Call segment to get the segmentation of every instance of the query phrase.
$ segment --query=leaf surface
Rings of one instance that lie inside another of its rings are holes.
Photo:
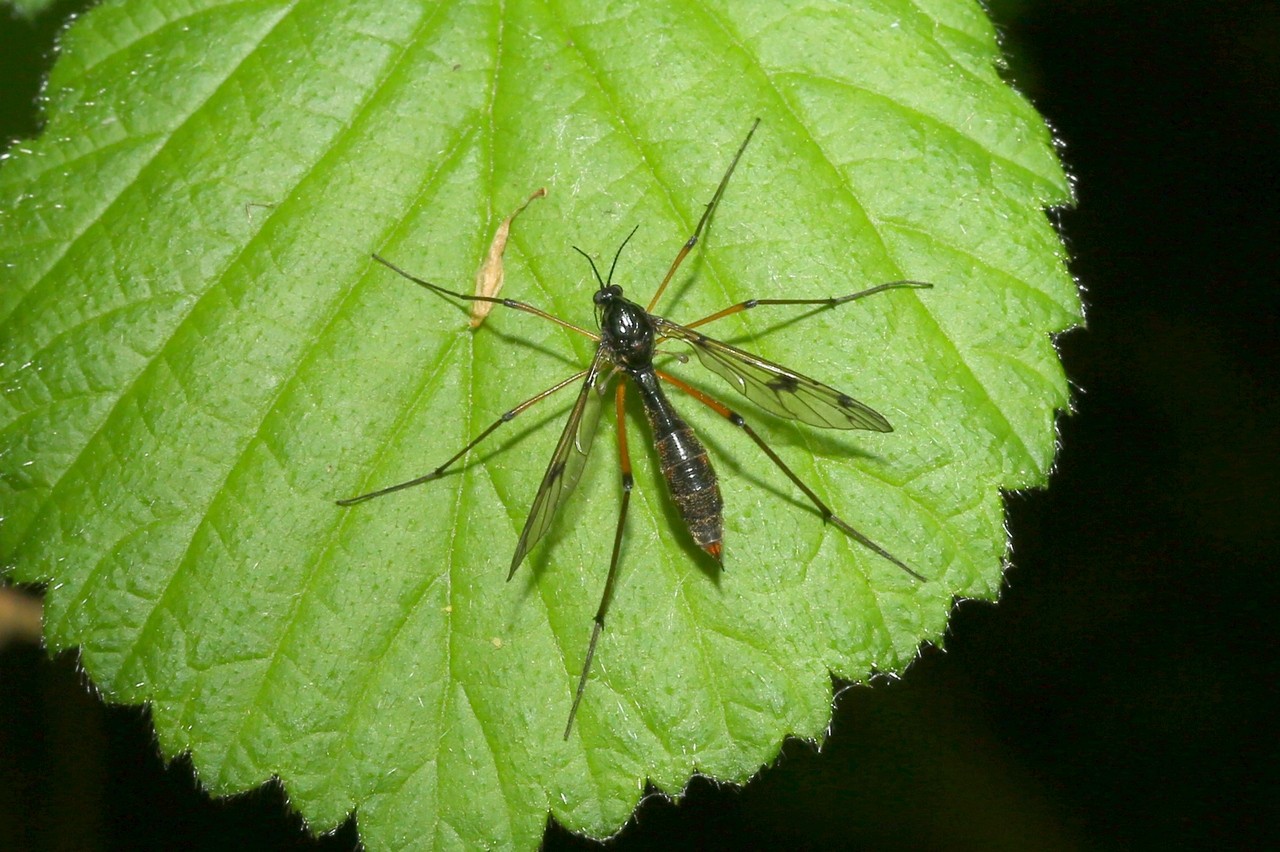
[[[549,811],[568,828],[601,837],[619,829],[650,782],[675,794],[693,771],[742,782],[774,758],[785,734],[820,738],[830,715],[830,672],[854,681],[907,666],[922,641],[940,642],[954,597],[994,597],[1007,550],[1000,491],[1043,484],[1054,455],[1054,413],[1068,406],[1067,386],[1049,336],[1080,321],[1078,296],[1043,208],[1070,198],[1047,131],[1036,113],[998,78],[994,33],[975,2],[682,3],[135,2],[98,7],[69,30],[49,85],[45,136],[13,147],[0,171],[0,559],[14,579],[48,583],[46,632],[51,649],[75,648],[107,700],[150,703],[164,753],[190,751],[201,780],[217,795],[246,790],[275,775],[316,831],[338,825],[354,808],[368,849],[536,845]],[[819,312],[766,307],[706,325],[705,331],[847,392],[889,418],[894,433],[825,432],[763,414],[692,360],[667,367],[741,411],[803,479],[844,518],[930,579],[920,583],[823,522],[747,437],[689,397],[673,397],[718,464],[727,509],[723,575],[688,540],[664,490],[638,407],[627,414],[637,478],[618,587],[572,738],[560,739],[609,559],[619,491],[613,426],[602,422],[587,470],[549,533],[509,584],[505,570],[574,391],[563,391],[508,423],[445,479],[346,509],[333,501],[430,471],[509,408],[589,363],[593,343],[556,325],[500,308],[473,332],[461,311],[369,260],[374,250],[441,286],[467,291],[501,221],[540,185],[550,193],[513,223],[505,251],[505,294],[593,328],[590,271],[571,245],[606,261],[637,224],[614,280],[643,303],[692,229],[753,118],[763,119],[702,244],[682,267],[659,312],[686,322],[746,298],[831,297],[897,278],[934,282]]]

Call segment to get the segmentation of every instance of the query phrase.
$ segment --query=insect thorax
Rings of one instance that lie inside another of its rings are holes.
[[[614,285],[597,292],[596,301],[601,310],[600,324],[602,343],[608,347],[615,363],[627,371],[651,367],[655,341],[655,328],[647,312],[639,305],[624,298],[619,287]]]

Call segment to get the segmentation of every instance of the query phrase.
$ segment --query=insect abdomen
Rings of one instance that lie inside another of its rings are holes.
[[[655,378],[635,376],[653,434],[661,470],[677,508],[695,542],[719,561],[721,554],[723,504],[716,475],[705,448],[690,428],[675,411],[662,392]]]
[[[720,558],[722,534],[722,500],[716,475],[705,449],[689,427],[681,422],[680,427],[663,436],[655,436],[661,469],[666,480],[672,497],[695,542],[714,557]]]

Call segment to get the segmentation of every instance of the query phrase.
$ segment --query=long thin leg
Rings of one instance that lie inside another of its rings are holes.
[[[726,171],[711,201],[707,206],[692,235],[678,253],[647,307],[647,312],[652,312],[655,306],[684,259],[694,247],[721,199],[731,176],[760,122],[758,117],[753,123],[748,133]]]
[[[583,370],[526,400],[503,414],[463,448],[445,462],[431,472],[413,479],[354,497],[337,500],[339,506],[348,506],[418,485],[439,478],[452,465],[502,425],[510,421],[533,405],[560,390],[583,379],[589,371]]]
[[[833,307],[887,290],[901,288],[931,288],[933,284],[908,280],[899,280],[878,285],[865,290],[839,297],[811,299],[752,299],[737,304],[690,323],[682,323],[687,328],[694,328],[717,320],[736,313],[766,305],[816,305]]]
[[[452,291],[417,277],[406,271],[378,254],[374,252],[373,259],[394,271],[403,277],[420,285],[439,295],[474,302],[485,302],[505,306],[541,317],[597,341],[600,337],[596,334],[526,303],[511,299],[491,297],[468,294]]]
[[[624,528],[633,482],[632,471],[625,426],[625,382],[620,382],[617,387],[616,402],[617,429],[621,470],[622,497],[610,565],[602,595],[594,620],[593,630],[564,733],[564,740],[568,739],[584,691],[599,637],[604,625],[604,621],[613,592],[618,570]]]
[[[741,429],[757,444],[770,459],[810,500],[820,512],[825,522],[830,522],[856,541],[917,579],[926,582],[924,577],[839,517],[813,492],[746,422],[740,415],[719,401],[673,376],[657,370],[658,377],[688,394],[709,407]]]

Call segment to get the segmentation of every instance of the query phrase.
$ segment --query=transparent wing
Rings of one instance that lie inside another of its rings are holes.
[[[876,411],[846,394],[780,365],[655,315],[654,321],[661,336],[688,343],[704,366],[720,376],[744,396],[770,413],[820,427],[838,429],[861,429],[885,432],[893,431],[889,422]]]
[[[602,372],[603,348],[599,348],[596,353],[536,495],[513,557],[508,579],[514,575],[526,554],[549,530],[557,511],[576,485],[587,460],[599,418],[603,393],[609,374]]]

